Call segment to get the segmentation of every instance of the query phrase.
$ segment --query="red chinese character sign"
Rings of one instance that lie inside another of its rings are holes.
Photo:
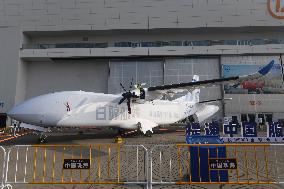
[[[262,102],[258,100],[259,101],[249,101],[250,105],[253,106],[258,106],[262,105]]]

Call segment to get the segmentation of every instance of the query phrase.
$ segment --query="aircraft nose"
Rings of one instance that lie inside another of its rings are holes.
[[[11,109],[7,114],[7,115],[13,119],[17,120],[21,120],[22,115],[23,117],[24,112],[22,111],[23,109],[21,105],[17,106],[16,106]]]
[[[11,118],[21,122],[33,124],[38,124],[43,122],[43,117],[37,109],[32,105],[28,102],[25,102],[12,108],[7,114]]]

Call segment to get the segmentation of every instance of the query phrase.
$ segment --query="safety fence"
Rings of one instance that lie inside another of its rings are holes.
[[[179,144],[171,146],[165,145],[158,145],[151,149],[150,170],[151,185],[180,184],[283,184],[284,178],[284,153],[282,144],[209,144]]]
[[[1,146],[0,147],[0,188],[3,188],[5,185],[4,181],[5,177],[4,179],[5,169],[5,165],[6,159],[7,155],[6,157],[6,152],[4,148]]]
[[[264,184],[268,185],[275,184],[284,184],[284,144],[195,144],[155,145],[149,151],[142,145],[98,144],[93,145],[20,145],[5,149],[0,146],[0,157],[4,164],[0,163],[1,183],[0,188],[12,188],[12,186],[19,184],[30,184],[34,185],[53,184],[91,184],[122,185],[126,186],[131,185],[143,186],[144,188],[161,187],[161,185],[209,184],[244,184],[248,185],[257,184]]]
[[[117,185],[126,184],[138,184],[147,185],[147,175],[148,157],[147,150],[141,145],[102,144],[96,145],[22,145],[14,146],[6,151],[5,170],[2,178],[3,186],[8,188],[14,185],[21,184],[36,184],[40,185],[45,184],[113,184]]]

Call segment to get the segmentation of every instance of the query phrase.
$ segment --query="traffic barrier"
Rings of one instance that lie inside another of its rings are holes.
[[[284,144],[178,144],[176,145],[157,145],[152,148],[150,152],[150,181],[151,185],[157,185],[170,184],[174,185],[191,184],[265,184],[284,184],[284,173],[282,170],[284,166],[283,150]]]
[[[134,184],[147,185],[147,178],[148,154],[146,148],[141,145],[99,144],[94,145],[21,145],[15,146],[8,150],[5,171],[5,185],[26,184],[109,184]]]

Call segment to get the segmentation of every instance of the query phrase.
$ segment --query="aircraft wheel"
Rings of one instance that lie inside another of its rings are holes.
[[[47,140],[43,138],[39,138],[38,141],[38,143],[45,143],[46,141]]]
[[[147,132],[146,130],[145,136],[147,137],[151,137],[152,135],[152,133],[149,129]]]
[[[41,143],[45,143],[47,138],[47,136],[45,135],[41,135],[39,138],[38,142]]]

